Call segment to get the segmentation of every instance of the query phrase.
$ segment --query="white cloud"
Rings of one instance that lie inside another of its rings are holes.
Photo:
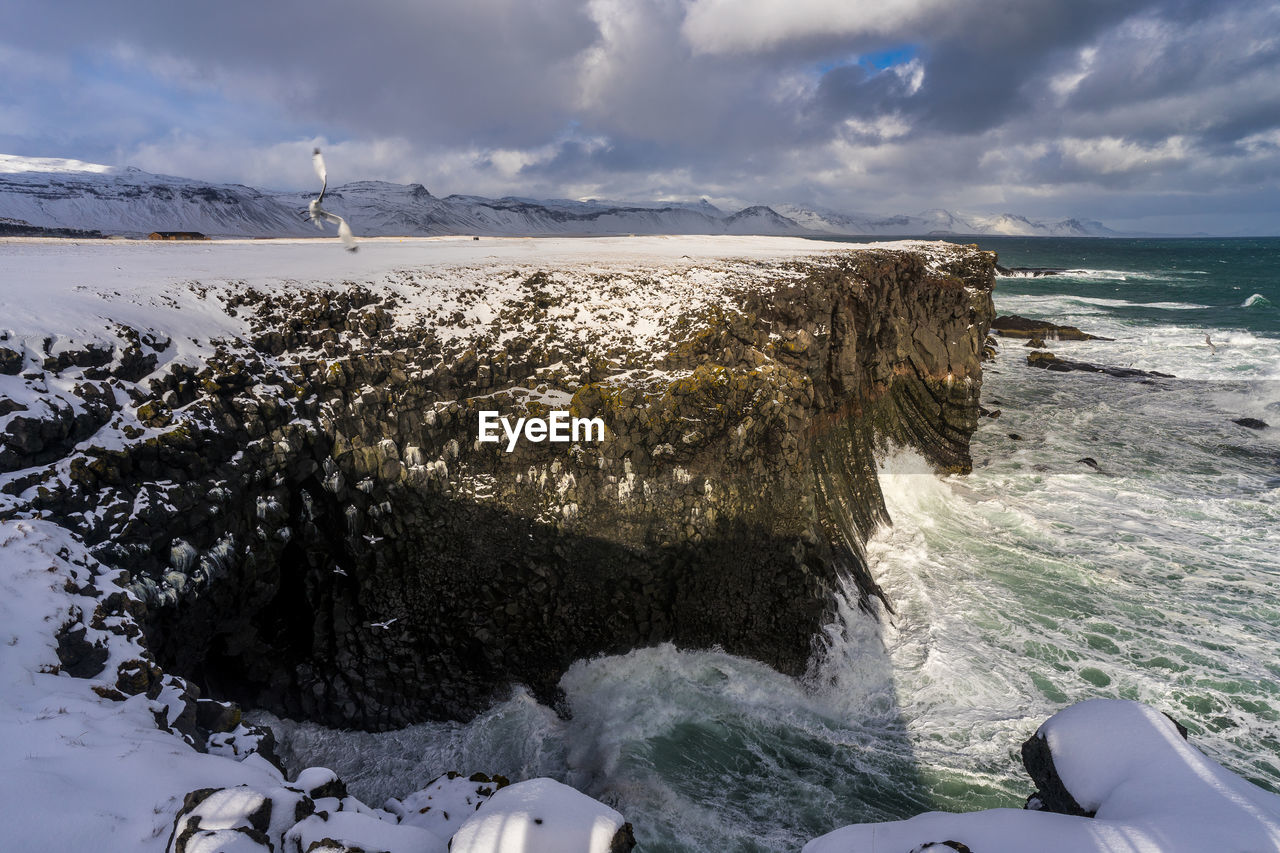
[[[1049,81],[1049,87],[1060,100],[1064,99],[1077,89],[1080,83],[1088,76],[1098,53],[1098,46],[1089,46],[1079,51],[1075,65],[1071,70],[1062,72],[1051,77]]]
[[[944,0],[880,0],[876,2],[853,0],[692,0],[683,27],[683,35],[696,52],[718,54],[769,50],[789,42],[815,38],[874,36],[885,36],[901,32],[940,11],[958,5]]]
[[[897,114],[879,116],[873,119],[866,120],[854,117],[847,119],[843,122],[844,128],[858,135],[871,137],[883,141],[901,138],[911,131],[911,125]]]
[[[915,95],[922,87],[925,77],[925,70],[924,65],[919,58],[914,58],[908,62],[892,66],[891,71],[902,79],[906,86],[906,96]]]
[[[1148,171],[1180,163],[1191,157],[1192,151],[1188,140],[1181,136],[1172,136],[1152,146],[1112,136],[1089,139],[1069,138],[1061,141],[1060,148],[1065,156],[1088,172],[1101,175],[1124,173],[1140,170]]]

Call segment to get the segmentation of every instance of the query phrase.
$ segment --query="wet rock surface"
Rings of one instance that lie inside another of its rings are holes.
[[[1001,276],[1018,277],[1040,277],[1060,275],[1068,271],[1064,268],[1040,267],[1005,267],[997,264],[996,269],[997,274]]]
[[[1166,379],[1175,378],[1173,375],[1156,371],[1150,371],[1129,367],[1115,367],[1068,359],[1059,357],[1050,352],[1039,351],[1030,353],[1027,357],[1027,365],[1055,372],[1075,372],[1098,373],[1118,378],[1128,378],[1151,379],[1162,378]]]
[[[1017,338],[1047,340],[1109,340],[1105,338],[1087,333],[1074,326],[1058,325],[1048,321],[1028,318],[1017,315],[1002,315],[994,319],[991,325],[992,331],[1000,336]]]
[[[404,294],[433,285],[407,276],[398,288],[349,285],[270,291],[236,288],[208,297],[247,323],[244,337],[221,339],[200,364],[166,363],[164,335],[121,328],[113,346],[12,347],[45,409],[10,412],[0,423],[7,517],[36,514],[76,531],[103,564],[130,571],[131,608],[156,658],[120,674],[121,693],[148,692],[173,672],[191,700],[164,721],[207,740],[201,720],[230,721],[199,704],[201,693],[335,725],[385,729],[428,718],[467,718],[515,681],[554,702],[556,681],[574,659],[670,640],[687,647],[719,646],[795,674],[803,671],[841,575],[853,574],[865,600],[882,595],[862,559],[861,542],[885,514],[871,454],[884,441],[916,447],[942,471],[969,470],[968,439],[976,424],[995,258],[971,247],[936,251],[873,250],[776,263],[745,262],[672,273],[645,269],[570,275],[553,267],[492,271],[508,298],[461,280],[430,310],[409,309]],[[489,444],[475,440],[482,408],[515,418],[563,409],[607,424],[604,442]],[[569,320],[651,290],[655,297],[611,329],[660,328],[646,337],[570,335]],[[96,653],[66,632],[68,666],[93,668]],[[673,294],[710,282],[717,298],[678,302]],[[233,727],[216,746],[234,751],[238,738]]]

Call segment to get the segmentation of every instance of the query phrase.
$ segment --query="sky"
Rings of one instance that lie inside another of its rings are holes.
[[[853,213],[912,213],[936,207],[965,212],[1099,219],[1116,228],[1164,233],[1280,234],[1280,3],[1270,0],[402,0],[175,3],[87,0],[0,0],[0,153],[135,166],[153,172],[277,189],[312,188],[310,149],[323,146],[332,183],[369,179],[422,183],[435,194],[650,200],[710,200],[724,206],[791,203]]]

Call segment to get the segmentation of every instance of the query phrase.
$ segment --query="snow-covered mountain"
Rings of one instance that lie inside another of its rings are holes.
[[[362,181],[331,188],[325,206],[348,220],[358,236],[449,235],[560,235],[571,236],[640,234],[835,235],[961,235],[1106,236],[1115,234],[1099,222],[1072,219],[1039,223],[1013,214],[994,216],[958,215],[939,208],[912,215],[883,216],[845,213],[796,205],[754,206],[727,213],[704,199],[694,202],[628,202],[507,197],[495,199],[466,195],[434,196],[423,185]],[[213,236],[313,236],[318,233],[301,216],[313,194],[304,192],[272,192],[234,184],[215,184],[186,178],[154,174],[130,167],[114,167],[68,160],[0,155],[0,218],[38,229],[89,229],[111,234],[138,235],[156,231],[198,231]]]
[[[774,207],[778,213],[812,231],[830,234],[912,236],[939,235],[992,235],[1069,237],[1092,236],[1117,236],[1116,232],[1097,221],[1072,218],[1055,221],[1034,221],[1023,216],[1007,213],[998,215],[960,214],[941,209],[930,209],[917,214],[886,216],[871,214],[848,214],[820,208],[783,204]]]
[[[563,200],[545,201],[513,197],[494,199],[466,195],[434,196],[420,184],[404,185],[381,182],[356,182],[333,189],[326,197],[325,207],[347,218],[358,235],[375,236],[456,234],[517,235],[734,234],[806,234],[806,229],[766,209],[751,208],[729,215],[708,204],[640,204]],[[275,197],[292,208],[303,209],[314,194],[293,192]]]
[[[264,192],[241,185],[218,185],[179,177],[156,175],[131,167],[110,167],[70,160],[38,159],[0,155],[0,217],[15,219],[36,227],[92,229],[114,234],[143,234],[157,230],[198,231],[213,235],[288,236],[315,233],[302,220],[299,211]]]

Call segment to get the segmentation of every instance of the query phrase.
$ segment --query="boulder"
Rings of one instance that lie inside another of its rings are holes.
[[[1259,430],[1266,429],[1269,425],[1264,421],[1260,419],[1251,417],[1245,417],[1237,419],[1233,419],[1233,423],[1250,429]]]
[[[24,363],[24,359],[22,353],[0,345],[0,374],[7,375],[16,375],[21,372]]]
[[[284,787],[261,791],[248,786],[217,789],[200,789],[187,794],[176,818],[165,853],[272,853],[286,849],[283,845],[286,832],[315,810],[311,801],[299,792]]]
[[[635,848],[633,829],[618,812],[570,787],[549,779],[534,779],[507,786],[498,791],[457,830],[450,844],[450,853],[625,853]]]
[[[1029,354],[1027,358],[1027,365],[1055,372],[1077,372],[1098,373],[1119,378],[1140,378],[1144,379],[1161,378],[1177,378],[1170,374],[1154,371],[1147,371],[1130,367],[1120,368],[1061,358],[1047,351],[1037,351]]]
[[[1001,336],[1027,339],[1036,338],[1052,340],[1110,340],[1086,333],[1074,326],[1058,325],[1048,321],[1031,319],[1017,315],[1001,315],[992,320],[991,330]]]

